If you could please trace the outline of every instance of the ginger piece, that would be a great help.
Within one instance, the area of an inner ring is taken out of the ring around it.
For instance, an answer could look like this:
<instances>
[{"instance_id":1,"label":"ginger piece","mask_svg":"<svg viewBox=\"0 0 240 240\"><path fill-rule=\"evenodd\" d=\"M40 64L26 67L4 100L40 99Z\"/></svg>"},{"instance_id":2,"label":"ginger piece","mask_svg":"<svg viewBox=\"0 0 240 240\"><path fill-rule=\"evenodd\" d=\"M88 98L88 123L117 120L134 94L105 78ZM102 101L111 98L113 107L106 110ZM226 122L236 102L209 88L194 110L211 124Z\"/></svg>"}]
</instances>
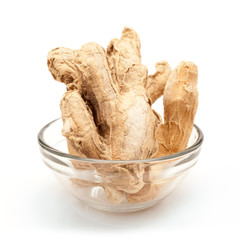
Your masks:
<instances>
[{"instance_id":1,"label":"ginger piece","mask_svg":"<svg viewBox=\"0 0 240 240\"><path fill-rule=\"evenodd\" d=\"M99 174L102 178L103 179L103 183L107 186L111 186L117 189L126 193L135 193L139 191L143 186L144 185L142 177L143 177L144 171L143 165L139 164L131 164L123 165L113 164L107 168L104 166L100 167L100 166L96 167L97 170Z\"/></svg>"},{"instance_id":2,"label":"ginger piece","mask_svg":"<svg viewBox=\"0 0 240 240\"><path fill-rule=\"evenodd\" d=\"M60 104L62 113L63 125L62 133L68 140L69 152L73 153L79 156L94 158L98 158L109 159L109 155L107 146L102 137L98 134L97 129L94 123L92 114L90 110L86 105L80 95L78 90L72 90L65 93L62 99Z\"/></svg>"},{"instance_id":3,"label":"ginger piece","mask_svg":"<svg viewBox=\"0 0 240 240\"><path fill-rule=\"evenodd\" d=\"M145 202L153 200L155 200L160 193L160 192L162 185L163 184L149 183L147 184L145 184L143 188L138 192L133 194L126 194L126 197L129 203L134 203Z\"/></svg>"},{"instance_id":4,"label":"ginger piece","mask_svg":"<svg viewBox=\"0 0 240 240\"><path fill-rule=\"evenodd\" d=\"M124 85L124 81L127 70L132 67L136 64L141 64L140 46L141 46L139 37L137 33L132 29L127 27L125 27L122 33L122 35L120 39L112 39L107 48L107 58L113 81L118 85L120 89L125 86Z\"/></svg>"},{"instance_id":5,"label":"ginger piece","mask_svg":"<svg viewBox=\"0 0 240 240\"><path fill-rule=\"evenodd\" d=\"M164 92L163 102L164 106L164 123L160 125L159 129L157 130L156 135L159 145L159 149L155 157L163 156L179 152L186 148L192 131L195 116L198 104L198 91L197 86L198 72L197 67L194 63L190 62L181 62L177 68L172 72L167 82Z\"/></svg>"},{"instance_id":6,"label":"ginger piece","mask_svg":"<svg viewBox=\"0 0 240 240\"><path fill-rule=\"evenodd\" d=\"M150 200L154 200L158 195L162 185L162 183L159 184L158 182L159 176L158 176L161 172L164 166L164 164L158 163L157 164L151 165L146 164L144 171L143 179L144 185L142 189L141 189L137 192L129 194L126 194L126 197L129 203L130 202L134 203L141 202L145 202Z\"/></svg>"},{"instance_id":7,"label":"ginger piece","mask_svg":"<svg viewBox=\"0 0 240 240\"><path fill-rule=\"evenodd\" d=\"M165 167L170 163L168 162L159 162L145 167L145 171L143 179L144 179L144 187L138 192L131 194L126 194L126 199L127 197L128 202L134 203L151 201L156 200L159 198L159 197L163 192L169 183L170 184L176 178L174 177L168 178L164 178L161 176L163 172Z\"/></svg>"},{"instance_id":8,"label":"ginger piece","mask_svg":"<svg viewBox=\"0 0 240 240\"><path fill-rule=\"evenodd\" d=\"M124 192L118 190L114 187L107 186L103 186L104 190L105 190L106 198L111 202L117 204L117 203L121 203L124 199Z\"/></svg>"},{"instance_id":9,"label":"ginger piece","mask_svg":"<svg viewBox=\"0 0 240 240\"><path fill-rule=\"evenodd\" d=\"M197 67L193 62L181 62L177 68L172 72L167 82L165 87L163 100L164 106L164 123L162 123L156 133L156 136L159 143L159 150L155 157L159 157L179 152L186 148L192 131L195 116L198 104L198 99L197 80L198 76ZM144 178L147 184L137 193L126 196L129 202L141 202L156 199L167 182L171 182L171 179L161 181L160 183L156 182L165 165L169 164L169 162L165 162L159 163L146 168Z\"/></svg>"},{"instance_id":10,"label":"ginger piece","mask_svg":"<svg viewBox=\"0 0 240 240\"><path fill-rule=\"evenodd\" d=\"M164 179L160 181L145 183L144 187L138 192L133 194L126 194L126 197L129 203L136 203L152 201L159 199L159 196L161 196L167 187L168 184L172 184L171 183L174 179L175 178L171 178L169 179Z\"/></svg>"},{"instance_id":11,"label":"ginger piece","mask_svg":"<svg viewBox=\"0 0 240 240\"><path fill-rule=\"evenodd\" d=\"M150 100L152 105L157 99L163 95L166 83L171 73L171 69L167 62L165 61L161 61L163 62L158 62L156 65L156 72L152 75L148 76L148 79L146 85L147 95Z\"/></svg>"},{"instance_id":12,"label":"ginger piece","mask_svg":"<svg viewBox=\"0 0 240 240\"><path fill-rule=\"evenodd\" d=\"M141 46L139 37L137 33L130 28L125 27L122 33L121 39L113 39L110 43L107 49L107 58L110 70L111 70L113 81L118 83L119 88L125 87L123 83L125 79L126 74L130 68L134 65L139 65L143 66L141 63L140 45ZM151 104L155 102L159 97L163 95L164 88L167 81L171 72L171 68L166 61L156 63L156 70L155 74L148 76L148 77L145 83L145 87L147 96L151 102ZM146 73L147 73L146 67L145 69Z\"/></svg>"},{"instance_id":13,"label":"ginger piece","mask_svg":"<svg viewBox=\"0 0 240 240\"><path fill-rule=\"evenodd\" d=\"M66 84L67 88L67 90L81 89L81 78L82 78L81 74L78 69L76 62L76 56L78 51L70 50L72 49L65 48L61 47L63 48L56 48L49 52L48 54L48 58L47 62L49 70L56 81L62 82Z\"/></svg>"}]
</instances>

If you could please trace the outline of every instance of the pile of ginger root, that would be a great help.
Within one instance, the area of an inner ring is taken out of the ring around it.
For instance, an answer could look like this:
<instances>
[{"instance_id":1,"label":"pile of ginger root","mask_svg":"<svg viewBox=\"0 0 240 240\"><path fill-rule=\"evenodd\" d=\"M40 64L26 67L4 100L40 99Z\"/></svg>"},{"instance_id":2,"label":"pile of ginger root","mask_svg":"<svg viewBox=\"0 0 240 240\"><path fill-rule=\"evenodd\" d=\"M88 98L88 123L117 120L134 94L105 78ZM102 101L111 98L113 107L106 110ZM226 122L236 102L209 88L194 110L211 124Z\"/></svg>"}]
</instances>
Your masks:
<instances>
[{"instance_id":1,"label":"pile of ginger root","mask_svg":"<svg viewBox=\"0 0 240 240\"><path fill-rule=\"evenodd\" d=\"M66 84L67 90L62 98L60 105L63 124L62 133L67 139L69 153L73 155L88 158L110 160L122 160L120 164L109 164L107 168L105 164L73 160L72 164L77 169L95 170L104 180L98 185L103 187L107 198L110 202L119 203L127 199L128 202L142 202L155 199L165 182L155 183L158 174L165 165L160 163L151 165L144 163L123 164L122 161L148 159L160 157L179 152L186 148L191 134L198 103L198 96L197 83L198 73L197 66L191 62L181 62L172 72L168 63L164 61L156 63L156 72L152 75L148 75L148 69L141 63L140 42L138 34L131 28L125 27L120 39L112 39L106 50L96 43L92 42L85 44L78 51L62 47L51 50L48 55L48 67L54 79ZM164 119L150 107L154 102L163 95ZM94 183L72 178L72 182L80 187L91 187Z\"/></svg>"}]
</instances>

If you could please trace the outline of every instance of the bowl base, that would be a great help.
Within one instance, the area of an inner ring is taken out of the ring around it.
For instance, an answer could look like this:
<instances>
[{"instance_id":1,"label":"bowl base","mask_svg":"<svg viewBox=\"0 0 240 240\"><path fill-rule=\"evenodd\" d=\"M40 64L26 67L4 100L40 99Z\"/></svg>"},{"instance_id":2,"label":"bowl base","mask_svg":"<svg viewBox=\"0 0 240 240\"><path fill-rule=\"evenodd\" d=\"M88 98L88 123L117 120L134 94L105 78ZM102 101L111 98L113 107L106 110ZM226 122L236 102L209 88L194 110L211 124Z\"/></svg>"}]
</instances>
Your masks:
<instances>
[{"instance_id":1,"label":"bowl base","mask_svg":"<svg viewBox=\"0 0 240 240\"><path fill-rule=\"evenodd\" d=\"M162 200L158 200L160 199L154 201L141 203L137 204L132 204L132 206L129 206L129 204L125 206L123 205L119 205L115 204L111 205L97 204L97 205L92 203L83 201L79 199L78 199L80 202L89 207L94 209L107 212L120 213L128 213L141 211L147 209L156 205Z\"/></svg>"}]
</instances>

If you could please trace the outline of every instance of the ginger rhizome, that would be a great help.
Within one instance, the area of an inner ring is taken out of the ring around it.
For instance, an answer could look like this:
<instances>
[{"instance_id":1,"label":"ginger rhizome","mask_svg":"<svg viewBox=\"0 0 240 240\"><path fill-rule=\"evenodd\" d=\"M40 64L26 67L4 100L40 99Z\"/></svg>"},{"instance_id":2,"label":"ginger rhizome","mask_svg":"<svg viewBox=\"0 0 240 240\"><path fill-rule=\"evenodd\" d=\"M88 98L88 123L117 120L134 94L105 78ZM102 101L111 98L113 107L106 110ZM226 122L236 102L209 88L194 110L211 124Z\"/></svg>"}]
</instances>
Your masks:
<instances>
[{"instance_id":1,"label":"ginger rhizome","mask_svg":"<svg viewBox=\"0 0 240 240\"><path fill-rule=\"evenodd\" d=\"M62 99L60 105L62 114L63 126L62 133L66 138L70 154L83 157L110 160L135 160L153 158L178 152L186 148L192 129L198 102L197 79L197 66L190 62L183 62L172 72L167 62L163 61L156 64L156 73L148 76L148 69L141 63L140 40L137 33L133 29L125 27L120 38L111 40L106 50L96 43L92 42L85 44L78 50L73 50L66 48L57 48L50 51L48 55L48 67L55 80L65 83L67 90ZM152 184L151 175L163 167L158 165L150 167L142 164L111 165L107 170L100 164L88 164L83 162L73 161L74 168L83 169L95 169L104 180L100 185L104 188L107 198L113 202L121 202L124 194L130 202L152 197L161 184ZM164 121L150 106L163 95L164 108ZM87 183L75 179L71 180L80 186L87 185Z\"/></svg>"}]
</instances>

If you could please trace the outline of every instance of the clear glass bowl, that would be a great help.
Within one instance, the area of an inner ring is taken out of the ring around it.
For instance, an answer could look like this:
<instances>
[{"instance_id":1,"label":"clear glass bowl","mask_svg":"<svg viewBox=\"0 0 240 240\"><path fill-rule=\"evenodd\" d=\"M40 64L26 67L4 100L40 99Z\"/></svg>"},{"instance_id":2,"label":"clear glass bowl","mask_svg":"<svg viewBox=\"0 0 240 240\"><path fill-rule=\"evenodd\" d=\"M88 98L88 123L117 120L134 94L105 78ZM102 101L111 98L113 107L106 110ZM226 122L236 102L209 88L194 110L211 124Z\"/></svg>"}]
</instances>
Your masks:
<instances>
[{"instance_id":1,"label":"clear glass bowl","mask_svg":"<svg viewBox=\"0 0 240 240\"><path fill-rule=\"evenodd\" d=\"M203 139L203 134L195 124L190 138L188 148L181 152L174 154L158 158L141 160L118 161L91 159L78 157L68 154L67 143L66 138L61 135L62 123L61 119L56 119L45 126L39 131L38 140L42 158L46 165L50 168L61 184L77 198L89 206L101 210L116 212L131 212L144 209L154 205L171 193L178 185L197 161L199 156Z\"/></svg>"}]
</instances>

